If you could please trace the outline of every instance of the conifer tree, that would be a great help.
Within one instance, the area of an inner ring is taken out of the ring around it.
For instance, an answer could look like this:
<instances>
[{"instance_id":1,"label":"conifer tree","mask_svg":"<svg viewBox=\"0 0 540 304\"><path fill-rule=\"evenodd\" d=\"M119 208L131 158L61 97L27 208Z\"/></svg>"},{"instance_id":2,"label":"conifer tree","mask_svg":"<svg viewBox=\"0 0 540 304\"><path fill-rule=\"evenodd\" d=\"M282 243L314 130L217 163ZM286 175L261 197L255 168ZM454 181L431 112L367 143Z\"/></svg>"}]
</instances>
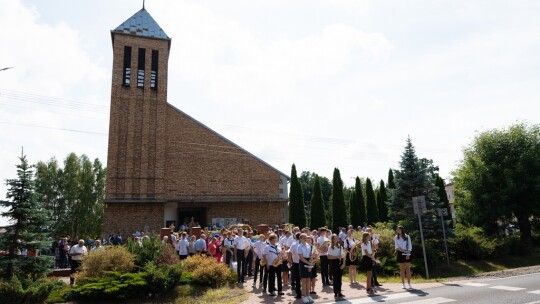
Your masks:
<instances>
[{"instance_id":1,"label":"conifer tree","mask_svg":"<svg viewBox=\"0 0 540 304\"><path fill-rule=\"evenodd\" d=\"M372 185L371 181L368 177L366 180L366 212L367 216L368 224L372 225L378 222L379 222L379 217L375 195Z\"/></svg>"},{"instance_id":2,"label":"conifer tree","mask_svg":"<svg viewBox=\"0 0 540 304\"><path fill-rule=\"evenodd\" d=\"M363 223L361 222L360 213L360 209L359 205L358 196L355 189L350 192L350 203L349 207L350 209L349 213L350 215L350 219L349 223L355 227L361 226Z\"/></svg>"},{"instance_id":3,"label":"conifer tree","mask_svg":"<svg viewBox=\"0 0 540 304\"><path fill-rule=\"evenodd\" d=\"M363 193L363 188L361 183L361 179L357 176L355 182L355 191L357 195L358 199L358 203L360 215L360 226L361 224L362 226L365 221L367 224L366 207L365 201Z\"/></svg>"},{"instance_id":4,"label":"conifer tree","mask_svg":"<svg viewBox=\"0 0 540 304\"><path fill-rule=\"evenodd\" d=\"M348 225L347 220L347 216L344 198L343 187L343 182L341 178L339 169L335 168L333 173L332 188L332 197L331 201L332 205L332 231L338 231L340 227L345 227Z\"/></svg>"},{"instance_id":5,"label":"conifer tree","mask_svg":"<svg viewBox=\"0 0 540 304\"><path fill-rule=\"evenodd\" d=\"M10 219L11 224L5 227L7 231L0 235L0 243L4 244L8 252L7 256L0 257L0 271L5 279L11 279L13 275L24 277L30 276L36 278L44 275L51 270L53 262L52 258L48 256L35 256L31 254L40 249L42 242L36 242L36 240L44 240L46 236L47 218L47 214L42 207L42 205L36 198L34 190L33 169L29 164L25 155L19 158L21 163L17 165L17 178L5 181L8 188L6 197L9 201L0 201L0 206L7 209L0 214ZM17 253L24 250L28 252L27 256L21 256Z\"/></svg>"},{"instance_id":6,"label":"conifer tree","mask_svg":"<svg viewBox=\"0 0 540 304\"><path fill-rule=\"evenodd\" d=\"M323 200L323 194L320 179L318 175L315 175L313 183L313 190L310 203L311 209L311 219L310 228L315 229L326 226L326 219L325 208Z\"/></svg>"},{"instance_id":7,"label":"conifer tree","mask_svg":"<svg viewBox=\"0 0 540 304\"><path fill-rule=\"evenodd\" d=\"M389 169L388 176L388 182L387 180L388 189L395 189L396 187L394 179L394 174L392 169Z\"/></svg>"},{"instance_id":8,"label":"conifer tree","mask_svg":"<svg viewBox=\"0 0 540 304\"><path fill-rule=\"evenodd\" d=\"M290 193L289 200L289 222L295 225L300 227L304 227L307 225L305 208L304 203L303 192L302 187L298 179L295 165L293 163L291 173Z\"/></svg>"},{"instance_id":9,"label":"conifer tree","mask_svg":"<svg viewBox=\"0 0 540 304\"><path fill-rule=\"evenodd\" d=\"M444 179L437 175L436 178L436 185L438 188L438 193L442 208L446 208L449 216L451 215L451 211L450 209L448 196L446 192Z\"/></svg>"},{"instance_id":10,"label":"conifer tree","mask_svg":"<svg viewBox=\"0 0 540 304\"><path fill-rule=\"evenodd\" d=\"M387 191L383 180L381 179L379 186L377 198L377 203L379 214L379 220L382 222L387 222L388 220L388 209L387 204L386 206L388 200Z\"/></svg>"}]
</instances>

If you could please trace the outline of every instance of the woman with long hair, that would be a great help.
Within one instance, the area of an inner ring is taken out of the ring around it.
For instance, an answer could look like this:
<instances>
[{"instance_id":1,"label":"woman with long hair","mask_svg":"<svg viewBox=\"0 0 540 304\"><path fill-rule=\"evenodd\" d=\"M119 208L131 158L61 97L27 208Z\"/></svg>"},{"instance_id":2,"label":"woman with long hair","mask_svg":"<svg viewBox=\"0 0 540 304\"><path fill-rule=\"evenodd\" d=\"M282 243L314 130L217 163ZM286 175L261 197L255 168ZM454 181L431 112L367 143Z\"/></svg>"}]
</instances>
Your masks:
<instances>
[{"instance_id":1,"label":"woman with long hair","mask_svg":"<svg viewBox=\"0 0 540 304\"><path fill-rule=\"evenodd\" d=\"M310 294L316 294L315 287L317 279L317 262L319 258L319 253L314 244L315 244L315 240L313 236L308 236L308 244L312 246L312 260L314 267L313 267L311 272L312 274L311 279Z\"/></svg>"},{"instance_id":2,"label":"woman with long hair","mask_svg":"<svg viewBox=\"0 0 540 304\"><path fill-rule=\"evenodd\" d=\"M351 255L351 252L353 248L357 245L357 241L353 236L353 231L354 230L350 229L347 232L347 236L344 241L345 248L347 253L346 256L346 264L349 268L349 273L350 283L353 284L358 284L357 279L357 267L356 258Z\"/></svg>"},{"instance_id":3,"label":"woman with long hair","mask_svg":"<svg viewBox=\"0 0 540 304\"><path fill-rule=\"evenodd\" d=\"M309 245L308 240L307 242L308 236L305 232L300 235L300 241L302 243L298 245L297 251L299 258L300 264L301 290L303 298L303 303L310 303L314 302L313 298L310 295L310 286L312 274L311 273L314 264L312 261L312 254L313 246Z\"/></svg>"},{"instance_id":4,"label":"woman with long hair","mask_svg":"<svg viewBox=\"0 0 540 304\"><path fill-rule=\"evenodd\" d=\"M371 237L368 232L364 232L362 236L361 251L362 249L362 267L367 271L366 292L369 294L373 294L374 292L372 284L372 271L374 262L373 252L370 239Z\"/></svg>"},{"instance_id":5,"label":"woman with long hair","mask_svg":"<svg viewBox=\"0 0 540 304\"><path fill-rule=\"evenodd\" d=\"M411 280L411 269L410 271L411 259L412 245L410 236L406 234L405 230L403 226L397 226L395 239L395 247L397 255L397 262L399 263L400 271L400 275L402 283L403 289L412 289L410 282ZM407 279L408 286L406 288L405 284L405 276Z\"/></svg>"},{"instance_id":6,"label":"woman with long hair","mask_svg":"<svg viewBox=\"0 0 540 304\"><path fill-rule=\"evenodd\" d=\"M331 244L328 249L328 260L332 268L333 282L334 298L344 297L341 291L342 281L342 276L343 270L345 266L345 261L343 258L344 253L344 249L340 242L338 237L336 234L332 234L331 239Z\"/></svg>"}]
</instances>

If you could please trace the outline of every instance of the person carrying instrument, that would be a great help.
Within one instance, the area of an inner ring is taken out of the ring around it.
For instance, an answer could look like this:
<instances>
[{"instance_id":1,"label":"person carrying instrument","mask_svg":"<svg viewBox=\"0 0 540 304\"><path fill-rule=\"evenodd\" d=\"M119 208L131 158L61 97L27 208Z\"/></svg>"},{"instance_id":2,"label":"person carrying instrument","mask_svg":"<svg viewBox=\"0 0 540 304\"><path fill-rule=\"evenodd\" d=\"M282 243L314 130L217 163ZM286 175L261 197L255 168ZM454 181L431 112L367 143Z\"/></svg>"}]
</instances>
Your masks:
<instances>
[{"instance_id":1,"label":"person carrying instrument","mask_svg":"<svg viewBox=\"0 0 540 304\"><path fill-rule=\"evenodd\" d=\"M373 295L374 291L372 287L372 271L375 260L373 256L373 252L370 239L371 237L368 232L364 232L362 238L361 248L362 252L362 264L363 268L367 271L366 292Z\"/></svg>"},{"instance_id":2,"label":"person carrying instrument","mask_svg":"<svg viewBox=\"0 0 540 304\"><path fill-rule=\"evenodd\" d=\"M323 287L331 284L329 278L329 270L328 253L327 255L329 244L330 246L330 241L327 236L327 230L324 228L319 228L320 234L317 240L317 247L319 251L320 259L321 271L321 275Z\"/></svg>"},{"instance_id":3,"label":"person carrying instrument","mask_svg":"<svg viewBox=\"0 0 540 304\"><path fill-rule=\"evenodd\" d=\"M299 260L298 251L297 251L300 240L299 240L301 232L296 232L295 236L295 241L291 245L288 251L289 259L288 259L291 271L291 279L293 287L295 290L296 294L295 298L299 299L302 298L301 291L301 280L300 275Z\"/></svg>"},{"instance_id":4,"label":"person carrying instrument","mask_svg":"<svg viewBox=\"0 0 540 304\"><path fill-rule=\"evenodd\" d=\"M345 261L343 257L345 253L343 246L341 244L337 235L333 234L331 237L331 244L328 250L328 261L332 266L333 278L333 282L334 298L344 297L341 291L342 281L342 276L343 270L345 266Z\"/></svg>"},{"instance_id":5,"label":"person carrying instrument","mask_svg":"<svg viewBox=\"0 0 540 304\"><path fill-rule=\"evenodd\" d=\"M356 270L357 266L356 260L357 256L356 251L357 240L354 239L353 234L353 230L349 229L347 232L347 236L344 241L346 252L346 264L349 268L349 276L351 284L358 284L357 279L357 274Z\"/></svg>"},{"instance_id":6,"label":"person carrying instrument","mask_svg":"<svg viewBox=\"0 0 540 304\"><path fill-rule=\"evenodd\" d=\"M266 238L264 234L259 235L259 241L254 244L253 249L256 255L254 275L254 278L252 287L255 288L258 274L260 271L259 286L259 287L263 286L263 280L264 274L266 271L264 256L264 251L267 245L266 241L265 240ZM263 261L263 265L261 265L261 261Z\"/></svg>"},{"instance_id":7,"label":"person carrying instrument","mask_svg":"<svg viewBox=\"0 0 540 304\"><path fill-rule=\"evenodd\" d=\"M269 274L268 280L269 294L271 296L276 296L275 292L276 288L276 277L277 279L277 287L278 295L285 295L282 291L283 285L282 287L281 274L281 257L282 251L281 246L277 243L278 239L277 235L272 233L269 237L270 245L266 247L263 254L266 261L266 269Z\"/></svg>"},{"instance_id":8,"label":"person carrying instrument","mask_svg":"<svg viewBox=\"0 0 540 304\"><path fill-rule=\"evenodd\" d=\"M229 229L226 233L226 238L223 239L223 245L225 256L225 263L230 266L233 259L234 239L232 236L232 233Z\"/></svg>"},{"instance_id":9,"label":"person carrying instrument","mask_svg":"<svg viewBox=\"0 0 540 304\"><path fill-rule=\"evenodd\" d=\"M375 256L378 250L379 246L379 239L378 234L374 235L371 228L369 227L367 228L366 228L365 232L368 232L370 235L370 239L373 251L373 256L376 260ZM372 276L372 286L374 286L379 287L383 285L378 282L377 273L377 269L381 266L376 263L373 265Z\"/></svg>"},{"instance_id":10,"label":"person carrying instrument","mask_svg":"<svg viewBox=\"0 0 540 304\"><path fill-rule=\"evenodd\" d=\"M307 234L303 233L300 236L300 240L301 244L298 246L297 250L300 262L301 289L303 298L303 303L311 303L315 301L311 298L309 291L310 291L311 272L314 265L312 258L312 246L308 244L307 238L308 238Z\"/></svg>"}]
</instances>

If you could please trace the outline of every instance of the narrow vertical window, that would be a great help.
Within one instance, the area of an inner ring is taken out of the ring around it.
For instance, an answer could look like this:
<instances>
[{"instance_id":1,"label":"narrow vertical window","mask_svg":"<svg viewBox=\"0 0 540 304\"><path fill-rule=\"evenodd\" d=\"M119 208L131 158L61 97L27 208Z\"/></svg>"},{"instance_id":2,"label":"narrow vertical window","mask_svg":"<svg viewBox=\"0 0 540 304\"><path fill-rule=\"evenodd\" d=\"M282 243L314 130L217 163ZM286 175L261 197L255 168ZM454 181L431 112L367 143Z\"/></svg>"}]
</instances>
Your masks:
<instances>
[{"instance_id":1,"label":"narrow vertical window","mask_svg":"<svg viewBox=\"0 0 540 304\"><path fill-rule=\"evenodd\" d=\"M138 61L137 80L137 86L138 88L142 88L144 87L145 67L145 49L143 48L139 48L138 57Z\"/></svg>"},{"instance_id":2,"label":"narrow vertical window","mask_svg":"<svg viewBox=\"0 0 540 304\"><path fill-rule=\"evenodd\" d=\"M158 83L158 66L159 52L156 50L152 50L152 55L151 72L150 87L153 89L157 89Z\"/></svg>"},{"instance_id":3,"label":"narrow vertical window","mask_svg":"<svg viewBox=\"0 0 540 304\"><path fill-rule=\"evenodd\" d=\"M129 46L124 46L124 52L123 73L123 80L122 84L125 86L130 86L131 84L131 54L132 48Z\"/></svg>"}]
</instances>

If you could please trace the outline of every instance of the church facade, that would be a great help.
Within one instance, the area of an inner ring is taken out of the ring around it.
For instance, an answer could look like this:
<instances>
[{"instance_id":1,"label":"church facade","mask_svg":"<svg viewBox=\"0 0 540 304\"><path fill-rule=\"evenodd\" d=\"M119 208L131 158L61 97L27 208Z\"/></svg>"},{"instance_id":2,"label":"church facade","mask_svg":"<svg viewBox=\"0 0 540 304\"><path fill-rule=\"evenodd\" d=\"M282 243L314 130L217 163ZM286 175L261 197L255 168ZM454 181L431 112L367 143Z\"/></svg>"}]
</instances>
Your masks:
<instances>
[{"instance_id":1,"label":"church facade","mask_svg":"<svg viewBox=\"0 0 540 304\"><path fill-rule=\"evenodd\" d=\"M192 218L203 227L214 223L220 226L238 222L248 222L253 225L264 224L280 224L287 221L287 186L289 177L167 102L168 74L168 60L171 40L144 8L111 32L113 48L113 62L104 221L104 234L119 233L129 235L136 231L156 231L173 223L177 227Z\"/></svg>"}]
</instances>

